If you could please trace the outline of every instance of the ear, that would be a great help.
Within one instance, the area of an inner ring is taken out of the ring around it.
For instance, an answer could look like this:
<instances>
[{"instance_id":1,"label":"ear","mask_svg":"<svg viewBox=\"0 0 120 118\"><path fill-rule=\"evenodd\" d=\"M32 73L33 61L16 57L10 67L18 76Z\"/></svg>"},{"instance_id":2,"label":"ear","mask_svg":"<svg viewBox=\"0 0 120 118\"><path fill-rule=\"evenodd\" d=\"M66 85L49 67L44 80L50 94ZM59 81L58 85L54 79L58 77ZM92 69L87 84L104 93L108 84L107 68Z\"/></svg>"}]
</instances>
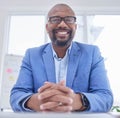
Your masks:
<instances>
[{"instance_id":1,"label":"ear","mask_svg":"<svg viewBox=\"0 0 120 118\"><path fill-rule=\"evenodd\" d=\"M47 23L46 25L46 29L47 33L49 32L49 28Z\"/></svg>"},{"instance_id":2,"label":"ear","mask_svg":"<svg viewBox=\"0 0 120 118\"><path fill-rule=\"evenodd\" d=\"M77 24L75 24L75 31L77 28Z\"/></svg>"}]
</instances>

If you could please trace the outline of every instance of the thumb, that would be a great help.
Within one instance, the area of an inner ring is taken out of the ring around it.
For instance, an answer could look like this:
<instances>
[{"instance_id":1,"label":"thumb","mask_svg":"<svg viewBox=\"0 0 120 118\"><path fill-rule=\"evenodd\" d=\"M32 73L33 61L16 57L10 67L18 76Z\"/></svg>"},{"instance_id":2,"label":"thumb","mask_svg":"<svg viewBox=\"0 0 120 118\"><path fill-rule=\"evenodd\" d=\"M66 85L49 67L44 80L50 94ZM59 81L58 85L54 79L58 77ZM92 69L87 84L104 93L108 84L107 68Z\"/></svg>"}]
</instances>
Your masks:
<instances>
[{"instance_id":1,"label":"thumb","mask_svg":"<svg viewBox=\"0 0 120 118\"><path fill-rule=\"evenodd\" d=\"M58 84L64 86L65 86L65 82L66 84L65 80L61 80Z\"/></svg>"}]
</instances>

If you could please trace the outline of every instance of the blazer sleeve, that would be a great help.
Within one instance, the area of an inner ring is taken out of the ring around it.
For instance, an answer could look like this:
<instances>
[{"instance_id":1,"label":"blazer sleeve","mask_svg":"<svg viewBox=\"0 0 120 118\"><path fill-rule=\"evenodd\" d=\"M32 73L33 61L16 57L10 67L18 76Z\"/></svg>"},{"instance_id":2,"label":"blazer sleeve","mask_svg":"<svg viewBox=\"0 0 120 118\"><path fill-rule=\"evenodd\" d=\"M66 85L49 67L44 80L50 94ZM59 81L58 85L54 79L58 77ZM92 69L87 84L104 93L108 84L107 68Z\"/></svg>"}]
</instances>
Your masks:
<instances>
[{"instance_id":1,"label":"blazer sleeve","mask_svg":"<svg viewBox=\"0 0 120 118\"><path fill-rule=\"evenodd\" d=\"M24 107L23 106L24 101L30 96L33 94L33 86L32 82L33 84L32 77L32 71L30 63L30 59L29 50L27 50L22 62L21 69L19 74L18 79L16 83L12 89L11 91L10 98L10 102L11 106L14 111L25 111Z\"/></svg>"},{"instance_id":2,"label":"blazer sleeve","mask_svg":"<svg viewBox=\"0 0 120 118\"><path fill-rule=\"evenodd\" d=\"M104 62L104 58L102 57L98 47L95 46L92 54L92 62L90 76L89 85L90 83L89 87L89 91L86 93L84 93L87 98L88 98L90 105L90 107L88 111L93 112L108 112L110 110L113 103L113 94L112 94L110 86L107 75L105 68Z\"/></svg>"}]
</instances>

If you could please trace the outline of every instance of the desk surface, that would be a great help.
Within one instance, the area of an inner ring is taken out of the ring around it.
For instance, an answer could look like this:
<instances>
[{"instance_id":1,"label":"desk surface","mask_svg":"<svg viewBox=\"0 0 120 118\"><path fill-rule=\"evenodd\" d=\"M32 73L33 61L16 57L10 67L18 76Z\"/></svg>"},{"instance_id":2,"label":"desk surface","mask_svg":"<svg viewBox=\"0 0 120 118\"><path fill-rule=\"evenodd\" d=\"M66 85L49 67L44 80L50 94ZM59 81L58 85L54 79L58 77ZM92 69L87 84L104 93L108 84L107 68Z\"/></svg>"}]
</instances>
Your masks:
<instances>
[{"instance_id":1,"label":"desk surface","mask_svg":"<svg viewBox=\"0 0 120 118\"><path fill-rule=\"evenodd\" d=\"M0 118L120 118L120 114L103 113L46 113L48 112L44 113L20 113L6 112L0 112Z\"/></svg>"}]
</instances>

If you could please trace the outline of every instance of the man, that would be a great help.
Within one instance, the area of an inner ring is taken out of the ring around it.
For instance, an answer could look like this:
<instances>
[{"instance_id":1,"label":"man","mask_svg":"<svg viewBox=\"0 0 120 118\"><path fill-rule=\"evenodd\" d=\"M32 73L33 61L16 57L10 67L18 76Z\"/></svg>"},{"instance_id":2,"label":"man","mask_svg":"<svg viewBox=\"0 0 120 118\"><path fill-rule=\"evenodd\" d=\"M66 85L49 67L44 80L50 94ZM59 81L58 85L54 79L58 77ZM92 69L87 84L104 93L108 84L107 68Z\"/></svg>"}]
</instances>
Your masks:
<instances>
[{"instance_id":1,"label":"man","mask_svg":"<svg viewBox=\"0 0 120 118\"><path fill-rule=\"evenodd\" d=\"M11 91L10 101L12 109L15 111L28 111L32 112L37 111L65 112L76 111L101 112L105 112L109 111L111 107L113 102L113 98L107 77L104 65L104 61L100 54L99 49L95 46L80 43L72 41L74 37L77 26L76 23L76 19L74 11L66 4L56 4L48 13L48 21L46 25L46 29L48 33L51 40L51 43L46 44L40 47L29 49L27 50L24 58L22 64L18 79L15 85Z\"/></svg>"}]
</instances>

